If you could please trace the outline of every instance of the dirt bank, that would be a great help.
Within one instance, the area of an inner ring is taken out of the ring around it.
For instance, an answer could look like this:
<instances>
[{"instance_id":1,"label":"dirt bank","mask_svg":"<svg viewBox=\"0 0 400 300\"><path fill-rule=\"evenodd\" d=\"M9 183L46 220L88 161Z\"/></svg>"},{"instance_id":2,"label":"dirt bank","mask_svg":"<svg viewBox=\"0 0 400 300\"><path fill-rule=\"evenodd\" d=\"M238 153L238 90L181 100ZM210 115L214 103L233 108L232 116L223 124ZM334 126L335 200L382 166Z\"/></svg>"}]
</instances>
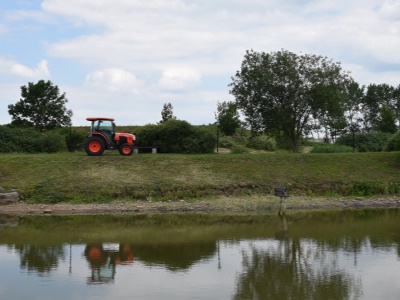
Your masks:
<instances>
[{"instance_id":1,"label":"dirt bank","mask_svg":"<svg viewBox=\"0 0 400 300\"><path fill-rule=\"evenodd\" d=\"M29 204L22 202L13 203L0 206L0 214L15 215L40 215L44 214L61 215L84 214L105 214L128 213L155 213L192 212L215 212L220 211L231 212L252 212L261 211L272 212L279 209L279 198L257 196L259 197L232 198L226 197L190 202L184 200L169 202L115 202L104 204L54 204L50 205L34 204ZM292 197L287 199L286 208L287 212L295 210L333 209L368 208L395 208L400 207L400 197L366 198L320 198Z\"/></svg>"}]
</instances>

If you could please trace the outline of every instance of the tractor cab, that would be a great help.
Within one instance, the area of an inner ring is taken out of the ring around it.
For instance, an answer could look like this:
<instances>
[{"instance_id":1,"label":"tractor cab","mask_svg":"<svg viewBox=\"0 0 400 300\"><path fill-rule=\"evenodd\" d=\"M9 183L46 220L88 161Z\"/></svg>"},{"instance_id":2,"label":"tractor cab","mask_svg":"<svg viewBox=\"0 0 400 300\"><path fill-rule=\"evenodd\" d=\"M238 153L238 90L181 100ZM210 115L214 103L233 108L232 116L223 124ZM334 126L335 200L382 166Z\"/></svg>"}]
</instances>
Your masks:
<instances>
[{"instance_id":1,"label":"tractor cab","mask_svg":"<svg viewBox=\"0 0 400 300\"><path fill-rule=\"evenodd\" d=\"M115 124L112 119L94 119L96 120L92 120L90 132L98 132L104 135L106 138L108 145L108 147L112 149L114 147L114 143L113 141L115 134Z\"/></svg>"},{"instance_id":2,"label":"tractor cab","mask_svg":"<svg viewBox=\"0 0 400 300\"><path fill-rule=\"evenodd\" d=\"M97 118L91 117L86 119L86 120L91 122L90 131L84 145L85 150L88 155L93 156L101 155L106 149L112 150L114 149L118 149L121 155L131 155L133 152L133 148L135 145L135 135L128 133L119 133L115 132L115 124L113 118Z\"/></svg>"}]
</instances>

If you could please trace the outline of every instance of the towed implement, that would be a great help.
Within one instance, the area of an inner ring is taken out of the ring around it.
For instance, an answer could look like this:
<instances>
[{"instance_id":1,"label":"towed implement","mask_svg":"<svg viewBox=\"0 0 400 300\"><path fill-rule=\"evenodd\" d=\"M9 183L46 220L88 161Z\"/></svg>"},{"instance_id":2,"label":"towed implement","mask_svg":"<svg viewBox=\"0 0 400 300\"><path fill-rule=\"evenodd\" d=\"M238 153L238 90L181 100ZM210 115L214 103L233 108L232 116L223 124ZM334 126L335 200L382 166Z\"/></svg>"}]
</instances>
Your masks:
<instances>
[{"instance_id":1,"label":"towed implement","mask_svg":"<svg viewBox=\"0 0 400 300\"><path fill-rule=\"evenodd\" d=\"M121 155L129 156L133 154L135 143L135 135L128 133L119 133L115 132L115 124L113 118L100 118L90 117L86 119L86 120L91 122L91 126L90 131L86 140L84 144L84 148L87 154L91 156L98 156L103 154L104 150L112 150L117 149Z\"/></svg>"}]
</instances>

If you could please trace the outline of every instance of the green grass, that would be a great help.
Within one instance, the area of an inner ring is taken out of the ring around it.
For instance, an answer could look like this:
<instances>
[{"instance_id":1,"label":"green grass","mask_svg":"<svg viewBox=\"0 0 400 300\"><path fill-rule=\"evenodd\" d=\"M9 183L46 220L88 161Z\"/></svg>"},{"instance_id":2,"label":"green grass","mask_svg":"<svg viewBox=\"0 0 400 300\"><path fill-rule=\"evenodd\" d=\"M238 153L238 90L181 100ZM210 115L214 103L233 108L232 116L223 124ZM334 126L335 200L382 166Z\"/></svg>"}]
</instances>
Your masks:
<instances>
[{"instance_id":1,"label":"green grass","mask_svg":"<svg viewBox=\"0 0 400 300\"><path fill-rule=\"evenodd\" d=\"M115 200L159 200L196 199L223 195L236 196L272 194L275 186L288 187L289 193L293 195L324 196L355 196L392 195L400 193L400 152L368 153L295 154L291 153L182 155L141 154L128 157L121 156L116 152L107 152L101 157L90 157L82 152L77 153L41 154L0 154L0 186L6 190L17 189L24 200L37 203L56 203L61 202L84 203L100 203Z\"/></svg>"}]
</instances>

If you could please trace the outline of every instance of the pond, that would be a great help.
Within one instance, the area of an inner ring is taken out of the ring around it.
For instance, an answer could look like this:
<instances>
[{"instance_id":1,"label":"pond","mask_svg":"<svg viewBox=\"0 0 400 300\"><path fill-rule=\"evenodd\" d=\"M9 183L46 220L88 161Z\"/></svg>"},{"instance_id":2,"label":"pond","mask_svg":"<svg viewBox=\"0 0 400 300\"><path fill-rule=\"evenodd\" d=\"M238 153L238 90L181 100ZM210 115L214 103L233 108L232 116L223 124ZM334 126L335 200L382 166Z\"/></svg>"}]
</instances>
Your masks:
<instances>
[{"instance_id":1,"label":"pond","mask_svg":"<svg viewBox=\"0 0 400 300\"><path fill-rule=\"evenodd\" d=\"M285 217L262 214L176 214L69 216L34 216L20 217L0 215L0 299L216 299L400 299L400 210L395 209L291 213Z\"/></svg>"}]
</instances>

